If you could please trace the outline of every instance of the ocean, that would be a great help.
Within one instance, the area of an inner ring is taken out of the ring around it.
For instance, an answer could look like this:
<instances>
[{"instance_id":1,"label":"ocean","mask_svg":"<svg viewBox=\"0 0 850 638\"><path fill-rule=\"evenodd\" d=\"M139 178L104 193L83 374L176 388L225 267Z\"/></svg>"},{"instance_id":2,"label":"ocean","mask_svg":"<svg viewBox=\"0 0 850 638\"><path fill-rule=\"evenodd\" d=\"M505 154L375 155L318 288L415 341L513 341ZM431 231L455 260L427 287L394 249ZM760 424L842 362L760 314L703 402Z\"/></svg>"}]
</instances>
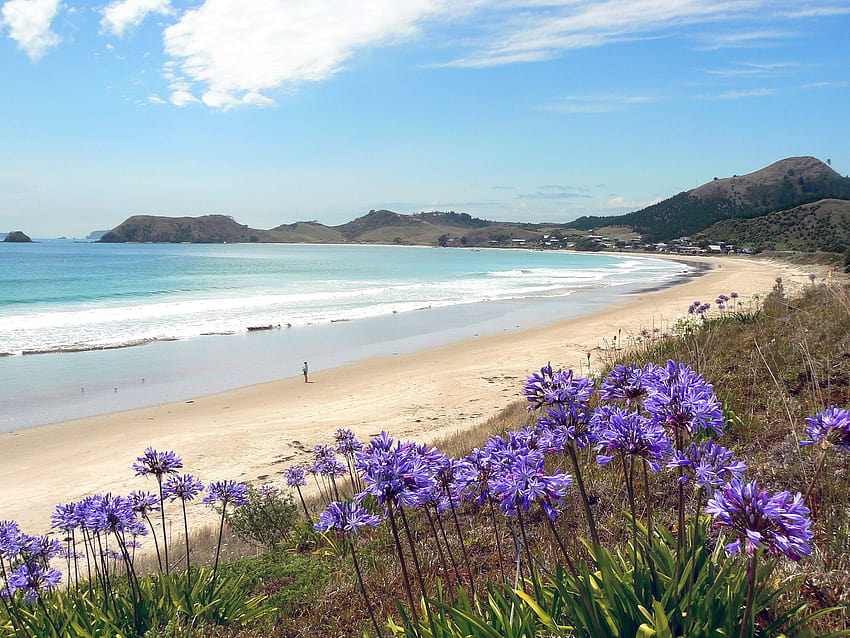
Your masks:
<instances>
[{"instance_id":1,"label":"ocean","mask_svg":"<svg viewBox=\"0 0 850 638\"><path fill-rule=\"evenodd\" d=\"M305 358L315 371L372 357L411 351L486 334L533 327L593 311L641 289L662 287L691 274L693 267L680 262L617 254L581 254L549 251L341 245L224 244L100 244L57 239L28 244L0 243L0 356L0 429L5 431L187 398L298 374Z\"/></svg>"}]
</instances>

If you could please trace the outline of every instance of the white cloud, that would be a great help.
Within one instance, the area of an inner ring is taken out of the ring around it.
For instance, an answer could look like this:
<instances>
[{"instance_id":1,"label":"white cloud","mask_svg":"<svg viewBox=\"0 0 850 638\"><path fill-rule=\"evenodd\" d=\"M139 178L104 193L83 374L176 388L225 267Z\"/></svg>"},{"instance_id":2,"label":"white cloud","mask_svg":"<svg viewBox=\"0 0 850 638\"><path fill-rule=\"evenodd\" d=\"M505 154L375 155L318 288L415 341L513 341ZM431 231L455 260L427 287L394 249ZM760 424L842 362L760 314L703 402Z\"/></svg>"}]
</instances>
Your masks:
<instances>
[{"instance_id":1,"label":"white cloud","mask_svg":"<svg viewBox=\"0 0 850 638\"><path fill-rule=\"evenodd\" d=\"M115 0L103 9L101 27L107 32L121 37L130 29L137 27L147 16L153 13L164 15L172 14L171 0Z\"/></svg>"},{"instance_id":2,"label":"white cloud","mask_svg":"<svg viewBox=\"0 0 850 638\"><path fill-rule=\"evenodd\" d=\"M59 11L60 5L60 0L8 0L2 7L0 11L0 22L9 28L9 37L16 41L19 48L25 51L28 56L34 61L40 59L49 49L58 45L61 40L60 36L51 30L51 23Z\"/></svg>"},{"instance_id":3,"label":"white cloud","mask_svg":"<svg viewBox=\"0 0 850 638\"><path fill-rule=\"evenodd\" d=\"M613 196L601 207L606 209L615 208L613 209L628 208L636 210L661 202L661 198L657 198L645 201L640 201L628 200L622 196Z\"/></svg>"},{"instance_id":4,"label":"white cloud","mask_svg":"<svg viewBox=\"0 0 850 638\"><path fill-rule=\"evenodd\" d=\"M174 90L169 99L171 103L177 106L185 106L193 103L197 103L200 101L193 95L189 92L184 90Z\"/></svg>"},{"instance_id":5,"label":"white cloud","mask_svg":"<svg viewBox=\"0 0 850 638\"><path fill-rule=\"evenodd\" d=\"M763 97L775 94L777 90L768 88L758 88L754 89L732 90L713 95L700 96L706 99L722 100L748 98L751 97Z\"/></svg>"},{"instance_id":6,"label":"white cloud","mask_svg":"<svg viewBox=\"0 0 850 638\"><path fill-rule=\"evenodd\" d=\"M639 95L598 94L600 95L570 95L561 97L555 102L544 106L544 110L569 113L605 113L622 111L634 105L655 102L663 99L657 96Z\"/></svg>"},{"instance_id":7,"label":"white cloud","mask_svg":"<svg viewBox=\"0 0 850 638\"><path fill-rule=\"evenodd\" d=\"M395 43L416 34L419 22L449 9L454 0L313 0L309 3L295 0L254 0L249 3L238 0L206 0L201 6L185 12L177 24L169 26L164 33L165 51L176 63L171 69L202 92L204 103L217 108L227 109L238 104L268 104L269 100L260 94L263 90L323 80L340 71L358 49Z\"/></svg>"},{"instance_id":8,"label":"white cloud","mask_svg":"<svg viewBox=\"0 0 850 638\"><path fill-rule=\"evenodd\" d=\"M797 36L795 32L772 29L761 29L757 30L743 31L728 33L703 34L699 39L704 43L699 49L707 51L730 48L761 48L775 45L781 40Z\"/></svg>"}]
</instances>

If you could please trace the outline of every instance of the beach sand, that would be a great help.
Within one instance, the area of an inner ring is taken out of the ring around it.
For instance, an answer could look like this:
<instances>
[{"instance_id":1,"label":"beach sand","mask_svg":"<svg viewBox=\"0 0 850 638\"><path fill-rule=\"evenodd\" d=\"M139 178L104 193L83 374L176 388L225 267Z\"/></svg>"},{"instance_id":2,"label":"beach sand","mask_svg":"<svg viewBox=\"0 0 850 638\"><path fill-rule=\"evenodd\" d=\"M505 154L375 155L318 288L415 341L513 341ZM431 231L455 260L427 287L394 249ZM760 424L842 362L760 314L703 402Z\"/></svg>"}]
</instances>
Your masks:
<instances>
[{"instance_id":1,"label":"beach sand","mask_svg":"<svg viewBox=\"0 0 850 638\"><path fill-rule=\"evenodd\" d=\"M283 485L282 473L289 465L307 460L313 445L330 443L337 427L351 428L362 441L384 429L397 438L428 442L482 422L520 397L524 377L549 362L557 367L587 370L587 352L591 352L591 367L600 367L615 335L627 346L644 330L661 332L695 300L712 301L718 294L737 291L745 301L755 292L768 293L778 276L790 287L807 284L805 273L788 266L758 259L694 258L716 266L702 276L665 289L641 293L594 314L535 329L478 338L412 353L373 359L312 374L308 384L299 376L179 402L0 434L0 519L14 519L29 533L46 533L55 504L75 501L89 494L107 492L126 494L133 490L156 490L154 479L133 476L131 465L146 447L176 451L184 460L186 471L206 481L227 479Z\"/></svg>"}]
</instances>

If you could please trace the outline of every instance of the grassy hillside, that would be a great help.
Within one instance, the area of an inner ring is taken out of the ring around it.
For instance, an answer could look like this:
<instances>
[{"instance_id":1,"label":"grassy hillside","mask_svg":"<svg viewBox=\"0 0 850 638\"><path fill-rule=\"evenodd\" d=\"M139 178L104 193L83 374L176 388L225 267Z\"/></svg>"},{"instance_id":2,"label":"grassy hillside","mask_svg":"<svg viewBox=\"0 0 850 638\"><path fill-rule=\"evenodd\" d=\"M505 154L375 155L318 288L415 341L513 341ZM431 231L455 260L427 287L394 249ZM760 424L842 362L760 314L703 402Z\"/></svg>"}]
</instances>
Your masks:
<instances>
[{"instance_id":1,"label":"grassy hillside","mask_svg":"<svg viewBox=\"0 0 850 638\"><path fill-rule=\"evenodd\" d=\"M698 235L714 243L722 241L739 245L751 245L757 250L781 250L843 252L850 246L850 200L825 199L786 210L772 213L753 219L729 219L714 223Z\"/></svg>"},{"instance_id":2,"label":"grassy hillside","mask_svg":"<svg viewBox=\"0 0 850 638\"><path fill-rule=\"evenodd\" d=\"M627 225L651 240L664 241L682 236L691 236L721 220L729 218L751 218L827 198L850 199L850 178L841 176L826 165L812 157L786 158L750 174L714 180L692 190L680 193L670 198L636 212L612 217L581 217L571 224L577 228L586 230L612 224Z\"/></svg>"}]
</instances>

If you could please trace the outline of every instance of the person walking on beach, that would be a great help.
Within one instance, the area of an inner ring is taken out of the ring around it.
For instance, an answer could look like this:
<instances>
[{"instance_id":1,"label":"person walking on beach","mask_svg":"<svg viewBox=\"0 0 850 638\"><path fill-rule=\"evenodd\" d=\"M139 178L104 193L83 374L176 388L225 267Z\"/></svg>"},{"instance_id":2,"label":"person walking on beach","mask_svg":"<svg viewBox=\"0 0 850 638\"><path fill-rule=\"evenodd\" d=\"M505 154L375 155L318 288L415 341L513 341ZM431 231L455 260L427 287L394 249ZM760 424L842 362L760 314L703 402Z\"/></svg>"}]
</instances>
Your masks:
<instances>
[{"instance_id":1,"label":"person walking on beach","mask_svg":"<svg viewBox=\"0 0 850 638\"><path fill-rule=\"evenodd\" d=\"M305 383L309 382L308 381L308 372L309 370L307 361L305 361L302 368L302 371L304 378Z\"/></svg>"}]
</instances>

